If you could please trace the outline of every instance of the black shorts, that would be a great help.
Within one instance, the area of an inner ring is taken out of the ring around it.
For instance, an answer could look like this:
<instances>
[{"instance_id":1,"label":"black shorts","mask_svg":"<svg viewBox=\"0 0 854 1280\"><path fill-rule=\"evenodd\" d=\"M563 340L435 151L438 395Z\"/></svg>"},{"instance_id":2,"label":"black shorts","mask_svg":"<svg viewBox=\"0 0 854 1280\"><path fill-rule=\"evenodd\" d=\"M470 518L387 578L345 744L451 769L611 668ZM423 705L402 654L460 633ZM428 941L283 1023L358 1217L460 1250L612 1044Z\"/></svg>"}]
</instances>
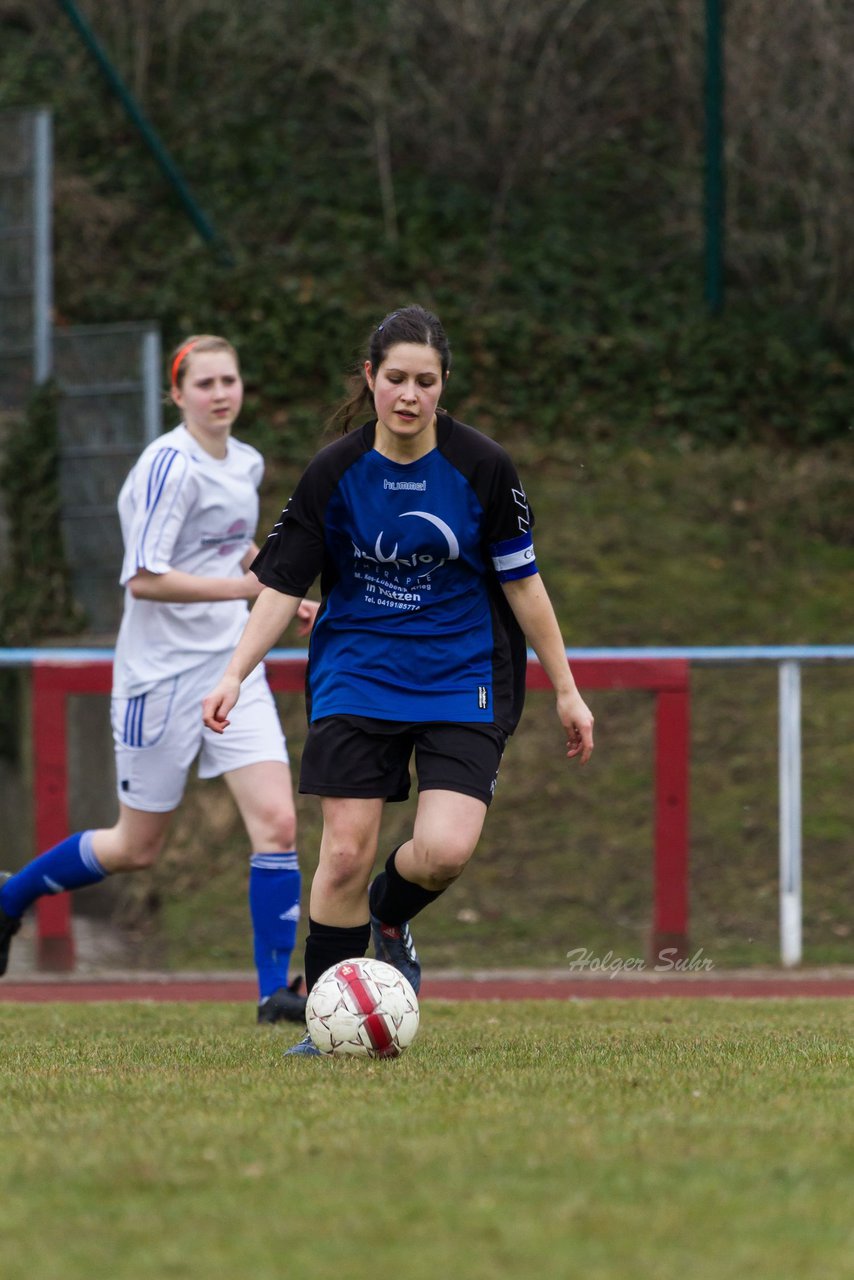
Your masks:
<instances>
[{"instance_id":1,"label":"black shorts","mask_svg":"<svg viewBox=\"0 0 854 1280\"><path fill-rule=\"evenodd\" d=\"M414 749L419 791L441 789L472 796L489 805L495 788L500 763L508 734L493 724L437 722L398 722L348 715L324 717L310 725L302 756L299 791L305 794L352 798L381 798L391 801L406 801L410 790L409 763Z\"/></svg>"}]
</instances>

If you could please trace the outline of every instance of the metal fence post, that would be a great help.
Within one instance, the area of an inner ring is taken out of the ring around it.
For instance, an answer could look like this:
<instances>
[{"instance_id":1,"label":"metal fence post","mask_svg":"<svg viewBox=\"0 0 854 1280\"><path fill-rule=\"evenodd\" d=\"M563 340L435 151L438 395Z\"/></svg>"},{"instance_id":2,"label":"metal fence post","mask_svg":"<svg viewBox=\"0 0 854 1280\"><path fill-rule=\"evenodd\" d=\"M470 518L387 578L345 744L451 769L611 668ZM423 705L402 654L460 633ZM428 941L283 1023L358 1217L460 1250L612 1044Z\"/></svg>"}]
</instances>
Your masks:
<instances>
[{"instance_id":1,"label":"metal fence post","mask_svg":"<svg viewBox=\"0 0 854 1280\"><path fill-rule=\"evenodd\" d=\"M724 57L723 44L724 0L706 0L705 135L705 297L710 313L717 314L722 310L724 297L723 263L724 255L724 117L723 110L724 88Z\"/></svg>"},{"instance_id":2,"label":"metal fence post","mask_svg":"<svg viewBox=\"0 0 854 1280\"><path fill-rule=\"evenodd\" d=\"M149 444L162 433L162 416L160 391L161 381L161 341L159 329L154 327L143 335L141 347L141 370L143 405L143 428L145 444Z\"/></svg>"},{"instance_id":3,"label":"metal fence post","mask_svg":"<svg viewBox=\"0 0 854 1280\"><path fill-rule=\"evenodd\" d=\"M52 227L53 162L52 117L48 110L42 109L35 113L33 125L33 379L36 385L44 383L52 374L52 323L53 289Z\"/></svg>"},{"instance_id":4,"label":"metal fence post","mask_svg":"<svg viewBox=\"0 0 854 1280\"><path fill-rule=\"evenodd\" d=\"M797 966L802 960L802 812L801 789L801 671L799 661L789 659L779 664L779 807L780 829L779 863L780 885L780 929L781 963L787 967Z\"/></svg>"}]
</instances>

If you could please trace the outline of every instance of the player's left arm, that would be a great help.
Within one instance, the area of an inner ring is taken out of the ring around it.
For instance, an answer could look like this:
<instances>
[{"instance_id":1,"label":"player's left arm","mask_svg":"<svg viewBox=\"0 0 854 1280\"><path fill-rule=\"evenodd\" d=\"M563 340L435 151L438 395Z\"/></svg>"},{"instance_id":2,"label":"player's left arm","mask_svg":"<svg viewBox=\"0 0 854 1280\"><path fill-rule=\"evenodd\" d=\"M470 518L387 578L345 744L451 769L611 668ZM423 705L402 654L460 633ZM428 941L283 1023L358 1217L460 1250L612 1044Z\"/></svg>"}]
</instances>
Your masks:
<instances>
[{"instance_id":1,"label":"player's left arm","mask_svg":"<svg viewBox=\"0 0 854 1280\"><path fill-rule=\"evenodd\" d=\"M300 603L295 617L297 633L300 637L307 637L311 632L320 606L319 602L305 598ZM241 568L244 573L249 572L251 566L259 553L259 548L254 541L249 544L248 549L241 562Z\"/></svg>"},{"instance_id":2,"label":"player's left arm","mask_svg":"<svg viewBox=\"0 0 854 1280\"><path fill-rule=\"evenodd\" d=\"M588 761L594 748L593 733L594 719L578 690L567 659L563 640L551 601L539 573L504 582L500 584L510 606L528 642L536 654L556 693L558 716L567 734L567 755L571 758L579 756L582 764Z\"/></svg>"}]
</instances>

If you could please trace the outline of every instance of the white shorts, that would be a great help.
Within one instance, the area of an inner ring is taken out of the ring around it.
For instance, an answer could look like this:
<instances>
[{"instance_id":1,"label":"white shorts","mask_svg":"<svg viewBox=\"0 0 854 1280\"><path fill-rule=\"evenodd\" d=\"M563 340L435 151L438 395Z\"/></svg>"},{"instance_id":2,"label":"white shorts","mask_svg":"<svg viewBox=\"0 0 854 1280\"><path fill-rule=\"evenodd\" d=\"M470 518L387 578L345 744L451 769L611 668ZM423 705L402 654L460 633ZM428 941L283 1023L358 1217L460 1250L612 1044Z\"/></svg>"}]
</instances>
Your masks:
<instances>
[{"instance_id":1,"label":"white shorts","mask_svg":"<svg viewBox=\"0 0 854 1280\"><path fill-rule=\"evenodd\" d=\"M198 776L206 780L250 764L271 761L289 763L287 747L274 700L260 664L242 684L239 701L229 716L230 724L221 736L203 725L201 708L203 699L217 684L228 658L219 654L213 659L134 698L112 698L111 711L115 751L118 799L126 806L148 812L168 812L178 807L183 796L190 767L198 755Z\"/></svg>"}]
</instances>

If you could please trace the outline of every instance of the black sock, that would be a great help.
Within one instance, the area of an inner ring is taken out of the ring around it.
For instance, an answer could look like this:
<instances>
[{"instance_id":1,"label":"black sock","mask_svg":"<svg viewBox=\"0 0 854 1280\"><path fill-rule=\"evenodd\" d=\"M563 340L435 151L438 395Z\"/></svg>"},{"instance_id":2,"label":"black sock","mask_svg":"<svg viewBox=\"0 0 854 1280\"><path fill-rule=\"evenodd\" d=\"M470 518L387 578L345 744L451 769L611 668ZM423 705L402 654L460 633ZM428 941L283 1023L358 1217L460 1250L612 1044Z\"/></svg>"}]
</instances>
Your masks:
<instances>
[{"instance_id":1,"label":"black sock","mask_svg":"<svg viewBox=\"0 0 854 1280\"><path fill-rule=\"evenodd\" d=\"M384 871L378 874L371 885L369 893L369 901L372 914L386 925L398 926L411 919L442 894L444 890L432 891L403 878L397 870L395 862L396 848L387 860Z\"/></svg>"},{"instance_id":2,"label":"black sock","mask_svg":"<svg viewBox=\"0 0 854 1280\"><path fill-rule=\"evenodd\" d=\"M310 992L316 981L326 969L345 960L364 956L370 939L370 923L353 927L339 927L319 923L310 918L308 934L305 945L305 975L306 989Z\"/></svg>"}]
</instances>

